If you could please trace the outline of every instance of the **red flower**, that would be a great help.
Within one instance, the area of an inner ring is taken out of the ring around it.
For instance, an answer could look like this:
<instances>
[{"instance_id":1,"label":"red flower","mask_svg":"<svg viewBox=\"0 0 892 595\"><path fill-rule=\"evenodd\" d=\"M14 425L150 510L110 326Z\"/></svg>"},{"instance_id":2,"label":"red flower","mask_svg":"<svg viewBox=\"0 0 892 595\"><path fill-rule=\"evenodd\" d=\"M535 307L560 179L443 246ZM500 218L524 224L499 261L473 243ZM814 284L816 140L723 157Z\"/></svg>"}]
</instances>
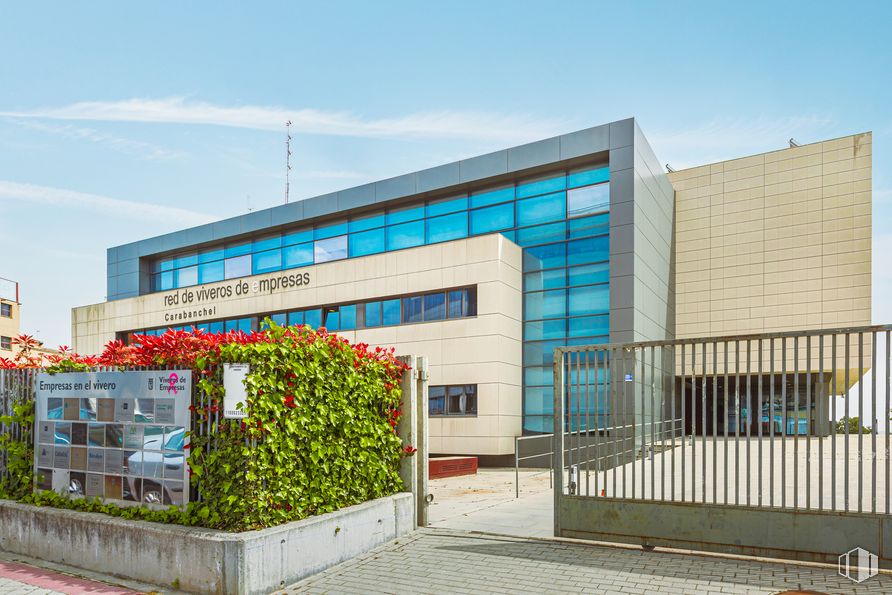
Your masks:
<instances>
[{"instance_id":1,"label":"red flower","mask_svg":"<svg viewBox=\"0 0 892 595\"><path fill-rule=\"evenodd\" d=\"M418 449L413 446L409 445L408 445L402 450L408 455L412 455L416 453Z\"/></svg>"}]
</instances>

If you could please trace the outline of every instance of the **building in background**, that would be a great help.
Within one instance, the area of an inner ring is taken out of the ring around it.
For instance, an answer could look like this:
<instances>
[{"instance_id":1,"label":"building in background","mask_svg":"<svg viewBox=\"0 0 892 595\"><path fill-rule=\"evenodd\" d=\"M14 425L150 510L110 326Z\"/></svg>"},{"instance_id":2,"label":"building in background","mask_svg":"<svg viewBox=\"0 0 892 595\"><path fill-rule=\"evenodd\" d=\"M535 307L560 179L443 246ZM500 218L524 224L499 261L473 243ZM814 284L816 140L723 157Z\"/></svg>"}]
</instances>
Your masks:
<instances>
[{"instance_id":1,"label":"building in background","mask_svg":"<svg viewBox=\"0 0 892 595\"><path fill-rule=\"evenodd\" d=\"M108 301L72 310L73 348L82 353L98 352L107 340L194 326L210 332L258 329L266 316L278 323L324 326L354 341L396 347L397 352L430 356L430 452L502 457L513 452L516 435L552 431L554 347L560 346L856 325L870 321L870 228L871 134L866 133L666 174L634 119L628 119L108 249ZM600 427L610 427L611 404L602 401L589 413Z\"/></svg>"},{"instance_id":2,"label":"building in background","mask_svg":"<svg viewBox=\"0 0 892 595\"><path fill-rule=\"evenodd\" d=\"M14 354L12 340L20 334L20 314L19 291L18 283L4 278L0 278L0 358L10 359Z\"/></svg>"}]
</instances>

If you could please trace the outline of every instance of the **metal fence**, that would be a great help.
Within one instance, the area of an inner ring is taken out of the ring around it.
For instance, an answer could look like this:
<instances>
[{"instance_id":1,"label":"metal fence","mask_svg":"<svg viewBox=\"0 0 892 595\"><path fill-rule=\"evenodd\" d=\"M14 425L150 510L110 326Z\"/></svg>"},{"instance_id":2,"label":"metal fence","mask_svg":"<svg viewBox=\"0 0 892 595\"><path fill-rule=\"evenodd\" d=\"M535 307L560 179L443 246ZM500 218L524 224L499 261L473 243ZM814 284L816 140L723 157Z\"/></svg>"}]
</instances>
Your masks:
<instances>
[{"instance_id":1,"label":"metal fence","mask_svg":"<svg viewBox=\"0 0 892 595\"><path fill-rule=\"evenodd\" d=\"M885 428L890 412L890 325L844 329L559 348L555 355L555 427L565 428L557 438L555 469L562 479L555 491L557 515L561 515L561 498L573 497L604 508L613 503L641 502L665 506L643 510L649 514L677 510L664 505L693 504L743 511L766 510L857 513L885 522L890 514L890 433L866 432L862 427ZM659 535L658 529L621 523L611 528L609 522L592 533L604 538L614 533L624 541L655 540L677 545L695 543L720 546L723 551L734 550L731 535L697 535L696 525L666 528L671 535ZM557 534L586 533L585 527L572 528L572 515L556 519ZM701 508L688 521L701 524L707 511ZM769 534L788 524L773 519ZM832 524L814 529L826 531Z\"/></svg>"},{"instance_id":2,"label":"metal fence","mask_svg":"<svg viewBox=\"0 0 892 595\"><path fill-rule=\"evenodd\" d=\"M10 480L9 461L9 454L6 447L10 441L32 440L31 424L23 424L13 421L15 407L26 404L33 399L33 385L34 371L26 368L21 370L0 370L0 420L6 420L0 422L0 484L5 484Z\"/></svg>"}]
</instances>

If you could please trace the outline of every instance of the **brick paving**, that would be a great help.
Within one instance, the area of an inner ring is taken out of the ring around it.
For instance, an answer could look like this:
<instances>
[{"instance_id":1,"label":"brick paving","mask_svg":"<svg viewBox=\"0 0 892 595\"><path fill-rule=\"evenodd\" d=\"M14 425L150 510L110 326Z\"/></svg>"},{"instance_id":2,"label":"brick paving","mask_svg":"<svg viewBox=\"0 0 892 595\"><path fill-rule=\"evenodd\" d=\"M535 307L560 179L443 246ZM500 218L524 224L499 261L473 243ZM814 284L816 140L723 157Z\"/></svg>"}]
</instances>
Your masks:
<instances>
[{"instance_id":1,"label":"brick paving","mask_svg":"<svg viewBox=\"0 0 892 595\"><path fill-rule=\"evenodd\" d=\"M290 586L286 593L532 593L594 593L616 595L671 593L724 595L738 593L772 594L795 589L832 593L892 593L892 575L881 574L858 585L838 575L835 568L658 551L608 547L563 541L507 537L443 529L422 529L409 536L384 545L366 554Z\"/></svg>"}]
</instances>

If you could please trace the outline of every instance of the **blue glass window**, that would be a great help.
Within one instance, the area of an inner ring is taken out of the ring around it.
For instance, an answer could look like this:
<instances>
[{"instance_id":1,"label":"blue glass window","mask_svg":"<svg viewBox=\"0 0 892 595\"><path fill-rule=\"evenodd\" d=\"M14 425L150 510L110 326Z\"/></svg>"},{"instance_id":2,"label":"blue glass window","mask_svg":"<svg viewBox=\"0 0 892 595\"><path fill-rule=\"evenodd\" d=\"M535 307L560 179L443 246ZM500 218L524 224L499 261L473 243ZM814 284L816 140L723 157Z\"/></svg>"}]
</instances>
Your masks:
<instances>
[{"instance_id":1,"label":"blue glass window","mask_svg":"<svg viewBox=\"0 0 892 595\"><path fill-rule=\"evenodd\" d=\"M229 332L238 330L238 322L235 318L231 320L225 320L225 332Z\"/></svg>"},{"instance_id":2,"label":"blue glass window","mask_svg":"<svg viewBox=\"0 0 892 595\"><path fill-rule=\"evenodd\" d=\"M567 284L567 271L562 268L557 269L528 273L524 277L524 291L533 291L547 289L564 288Z\"/></svg>"},{"instance_id":3,"label":"blue glass window","mask_svg":"<svg viewBox=\"0 0 892 595\"><path fill-rule=\"evenodd\" d=\"M304 324L311 326L313 328L319 328L321 325L322 317L322 313L321 309L316 309L306 310L304 313Z\"/></svg>"},{"instance_id":4,"label":"blue glass window","mask_svg":"<svg viewBox=\"0 0 892 595\"><path fill-rule=\"evenodd\" d=\"M386 300L382 302L382 313L383 325L388 326L396 325L400 324L401 318L401 303L399 299L392 299L390 300Z\"/></svg>"},{"instance_id":5,"label":"blue glass window","mask_svg":"<svg viewBox=\"0 0 892 595\"><path fill-rule=\"evenodd\" d=\"M468 209L468 199L465 195L460 197L444 199L428 203L426 210L426 215L429 217L451 213Z\"/></svg>"},{"instance_id":6,"label":"blue glass window","mask_svg":"<svg viewBox=\"0 0 892 595\"><path fill-rule=\"evenodd\" d=\"M569 307L571 316L576 316L590 314L603 314L609 312L609 286L605 285L577 287L569 289Z\"/></svg>"},{"instance_id":7,"label":"blue glass window","mask_svg":"<svg viewBox=\"0 0 892 595\"><path fill-rule=\"evenodd\" d=\"M458 318L464 316L466 311L467 294L467 290L456 290L448 292L448 318Z\"/></svg>"},{"instance_id":8,"label":"blue glass window","mask_svg":"<svg viewBox=\"0 0 892 595\"><path fill-rule=\"evenodd\" d=\"M530 320L565 317L567 314L567 294L566 290L547 290L549 291L526 293L524 296L525 319Z\"/></svg>"},{"instance_id":9,"label":"blue glass window","mask_svg":"<svg viewBox=\"0 0 892 595\"><path fill-rule=\"evenodd\" d=\"M526 249L523 254L523 268L525 272L529 271L545 269L566 266L566 259L567 245L563 243L539 246Z\"/></svg>"},{"instance_id":10,"label":"blue glass window","mask_svg":"<svg viewBox=\"0 0 892 595\"><path fill-rule=\"evenodd\" d=\"M277 314L272 314L269 318L279 326L287 326L287 315L284 313L279 313Z\"/></svg>"},{"instance_id":11,"label":"blue glass window","mask_svg":"<svg viewBox=\"0 0 892 595\"><path fill-rule=\"evenodd\" d=\"M356 327L356 305L346 305L340 307L340 330L354 330Z\"/></svg>"},{"instance_id":12,"label":"blue glass window","mask_svg":"<svg viewBox=\"0 0 892 595\"><path fill-rule=\"evenodd\" d=\"M339 311L337 308L325 309L325 321L324 325L327 330L332 331L336 331L340 329L339 324L340 320Z\"/></svg>"},{"instance_id":13,"label":"blue glass window","mask_svg":"<svg viewBox=\"0 0 892 595\"><path fill-rule=\"evenodd\" d=\"M471 235L478 235L510 228L514 226L514 206L511 202L505 204L484 208L470 212Z\"/></svg>"},{"instance_id":14,"label":"blue glass window","mask_svg":"<svg viewBox=\"0 0 892 595\"><path fill-rule=\"evenodd\" d=\"M307 243L287 246L282 249L283 259L283 267L287 269L301 266L312 265L314 262L314 246L312 242Z\"/></svg>"},{"instance_id":15,"label":"blue glass window","mask_svg":"<svg viewBox=\"0 0 892 595\"><path fill-rule=\"evenodd\" d=\"M609 260L609 237L605 235L568 242L567 246L568 256L568 264L572 265L579 264L603 261Z\"/></svg>"},{"instance_id":16,"label":"blue glass window","mask_svg":"<svg viewBox=\"0 0 892 595\"><path fill-rule=\"evenodd\" d=\"M547 341L543 342L525 342L523 348L523 366L531 365L540 366L553 364L553 350L557 347L564 346L564 341Z\"/></svg>"},{"instance_id":17,"label":"blue glass window","mask_svg":"<svg viewBox=\"0 0 892 595\"><path fill-rule=\"evenodd\" d=\"M524 380L527 385L549 386L553 384L553 367L528 367L524 369Z\"/></svg>"},{"instance_id":18,"label":"blue glass window","mask_svg":"<svg viewBox=\"0 0 892 595\"><path fill-rule=\"evenodd\" d=\"M198 256L198 260L199 264L211 262L221 260L224 258L224 249L215 249L213 250L207 250L200 252Z\"/></svg>"},{"instance_id":19,"label":"blue glass window","mask_svg":"<svg viewBox=\"0 0 892 595\"><path fill-rule=\"evenodd\" d=\"M174 288L174 275L173 271L168 271L156 275L154 281L154 285L157 291L166 291Z\"/></svg>"},{"instance_id":20,"label":"blue glass window","mask_svg":"<svg viewBox=\"0 0 892 595\"><path fill-rule=\"evenodd\" d=\"M209 262L198 266L198 282L202 284L224 280L224 262L222 261Z\"/></svg>"},{"instance_id":21,"label":"blue glass window","mask_svg":"<svg viewBox=\"0 0 892 595\"><path fill-rule=\"evenodd\" d=\"M480 192L472 194L469 205L473 208L492 205L514 200L514 186L508 186L508 187Z\"/></svg>"},{"instance_id":22,"label":"blue glass window","mask_svg":"<svg viewBox=\"0 0 892 595\"><path fill-rule=\"evenodd\" d=\"M315 262L319 263L343 259L347 257L347 236L343 235L326 239L316 240L314 244L314 252Z\"/></svg>"},{"instance_id":23,"label":"blue glass window","mask_svg":"<svg viewBox=\"0 0 892 595\"><path fill-rule=\"evenodd\" d=\"M381 326L382 322L381 313L381 302L377 301L372 302L368 302L364 304L364 323L366 327L376 327Z\"/></svg>"},{"instance_id":24,"label":"blue glass window","mask_svg":"<svg viewBox=\"0 0 892 595\"><path fill-rule=\"evenodd\" d=\"M288 314L288 324L292 326L300 326L304 325L304 311L293 311Z\"/></svg>"},{"instance_id":25,"label":"blue glass window","mask_svg":"<svg viewBox=\"0 0 892 595\"><path fill-rule=\"evenodd\" d=\"M306 242L310 242L314 239L312 230L308 229L284 235L282 241L283 246L288 246L296 244L301 244Z\"/></svg>"},{"instance_id":26,"label":"blue glass window","mask_svg":"<svg viewBox=\"0 0 892 595\"><path fill-rule=\"evenodd\" d=\"M394 250L422 245L424 241L425 222L422 220L391 226L387 228L387 250Z\"/></svg>"},{"instance_id":27,"label":"blue glass window","mask_svg":"<svg viewBox=\"0 0 892 595\"><path fill-rule=\"evenodd\" d=\"M224 332L224 323L221 321L217 321L209 323L208 327L210 333L219 334Z\"/></svg>"},{"instance_id":28,"label":"blue glass window","mask_svg":"<svg viewBox=\"0 0 892 595\"><path fill-rule=\"evenodd\" d=\"M427 243L434 243L467 237L468 233L468 218L466 212L459 212L454 214L431 218L427 220Z\"/></svg>"},{"instance_id":29,"label":"blue glass window","mask_svg":"<svg viewBox=\"0 0 892 595\"><path fill-rule=\"evenodd\" d=\"M239 330L245 333L250 333L252 330L252 324L253 318L242 318L237 321L238 330Z\"/></svg>"},{"instance_id":30,"label":"blue glass window","mask_svg":"<svg viewBox=\"0 0 892 595\"><path fill-rule=\"evenodd\" d=\"M568 175L567 180L567 188L573 188L609 181L609 167L598 168L573 172Z\"/></svg>"},{"instance_id":31,"label":"blue glass window","mask_svg":"<svg viewBox=\"0 0 892 595\"><path fill-rule=\"evenodd\" d=\"M412 297L403 298L402 303L402 322L406 323L423 322L423 317L422 311L423 309L423 301L422 296L414 296Z\"/></svg>"},{"instance_id":32,"label":"blue glass window","mask_svg":"<svg viewBox=\"0 0 892 595\"><path fill-rule=\"evenodd\" d=\"M567 214L568 218L574 218L593 214L609 210L610 203L609 192L609 184L602 184L598 185L583 187L571 190L567 192Z\"/></svg>"},{"instance_id":33,"label":"blue glass window","mask_svg":"<svg viewBox=\"0 0 892 595\"><path fill-rule=\"evenodd\" d=\"M568 269L569 279L569 285L574 286L609 282L609 263L602 263L572 267Z\"/></svg>"},{"instance_id":34,"label":"blue glass window","mask_svg":"<svg viewBox=\"0 0 892 595\"><path fill-rule=\"evenodd\" d=\"M609 213L603 213L601 214L569 220L569 235L571 238L582 237L607 233L609 228Z\"/></svg>"},{"instance_id":35,"label":"blue glass window","mask_svg":"<svg viewBox=\"0 0 892 595\"><path fill-rule=\"evenodd\" d=\"M173 259L164 259L159 261L156 265L155 270L158 271L169 271L174 268L173 263Z\"/></svg>"},{"instance_id":36,"label":"blue glass window","mask_svg":"<svg viewBox=\"0 0 892 595\"><path fill-rule=\"evenodd\" d=\"M566 186L566 175L561 175L527 182L519 184L516 189L516 196L518 199L547 193L551 193L560 190L564 190Z\"/></svg>"},{"instance_id":37,"label":"blue glass window","mask_svg":"<svg viewBox=\"0 0 892 595\"><path fill-rule=\"evenodd\" d=\"M385 249L385 232L384 228L380 228L356 233L349 234L349 254L351 257L368 255L383 252Z\"/></svg>"},{"instance_id":38,"label":"blue glass window","mask_svg":"<svg viewBox=\"0 0 892 595\"><path fill-rule=\"evenodd\" d=\"M226 279L229 279L251 275L251 254L232 258L228 258L224 261L225 265L225 275Z\"/></svg>"},{"instance_id":39,"label":"blue glass window","mask_svg":"<svg viewBox=\"0 0 892 595\"><path fill-rule=\"evenodd\" d=\"M585 337L609 335L609 316L604 315L598 316L587 316L569 319L569 328L568 337Z\"/></svg>"},{"instance_id":40,"label":"blue glass window","mask_svg":"<svg viewBox=\"0 0 892 595\"><path fill-rule=\"evenodd\" d=\"M429 408L429 415L446 415L446 404L445 402L446 386L430 386L428 390Z\"/></svg>"},{"instance_id":41,"label":"blue glass window","mask_svg":"<svg viewBox=\"0 0 892 595\"><path fill-rule=\"evenodd\" d=\"M559 241L566 239L566 223L562 221L560 222L548 224L517 230L517 244L523 247L528 246Z\"/></svg>"},{"instance_id":42,"label":"blue glass window","mask_svg":"<svg viewBox=\"0 0 892 595\"><path fill-rule=\"evenodd\" d=\"M280 248L282 244L282 240L281 236L277 235L260 239L254 241L252 251L256 253L276 248Z\"/></svg>"},{"instance_id":43,"label":"blue glass window","mask_svg":"<svg viewBox=\"0 0 892 595\"><path fill-rule=\"evenodd\" d=\"M181 268L186 267L193 266L198 264L198 257L197 253L187 254L178 256L174 258L173 265L174 268Z\"/></svg>"},{"instance_id":44,"label":"blue glass window","mask_svg":"<svg viewBox=\"0 0 892 595\"><path fill-rule=\"evenodd\" d=\"M346 222L342 222L340 223L333 224L322 227L316 228L314 232L314 239L318 240L330 238L347 234L348 226Z\"/></svg>"},{"instance_id":45,"label":"blue glass window","mask_svg":"<svg viewBox=\"0 0 892 595\"><path fill-rule=\"evenodd\" d=\"M425 321L442 320L446 318L446 304L445 293L434 293L424 295L424 313L423 317Z\"/></svg>"},{"instance_id":46,"label":"blue glass window","mask_svg":"<svg viewBox=\"0 0 892 595\"><path fill-rule=\"evenodd\" d=\"M388 225L397 224L424 218L425 206L417 206L389 211L386 216L386 221Z\"/></svg>"},{"instance_id":47,"label":"blue glass window","mask_svg":"<svg viewBox=\"0 0 892 595\"><path fill-rule=\"evenodd\" d=\"M517 200L517 224L519 227L566 219L566 198L564 192L560 192L523 200Z\"/></svg>"},{"instance_id":48,"label":"blue glass window","mask_svg":"<svg viewBox=\"0 0 892 595\"><path fill-rule=\"evenodd\" d=\"M378 214L374 215L368 216L362 218L352 219L349 223L349 232L353 233L354 232L363 231L380 227L383 227L385 223L385 216L382 214Z\"/></svg>"},{"instance_id":49,"label":"blue glass window","mask_svg":"<svg viewBox=\"0 0 892 595\"><path fill-rule=\"evenodd\" d=\"M176 287L185 287L195 285L198 283L198 266L191 266L189 267L180 269L176 271Z\"/></svg>"},{"instance_id":50,"label":"blue glass window","mask_svg":"<svg viewBox=\"0 0 892 595\"><path fill-rule=\"evenodd\" d=\"M274 271L281 270L282 266L282 253L281 249L275 249L253 254L253 274L259 274Z\"/></svg>"},{"instance_id":51,"label":"blue glass window","mask_svg":"<svg viewBox=\"0 0 892 595\"><path fill-rule=\"evenodd\" d=\"M238 256L246 255L252 252L252 242L244 242L236 245L226 246L224 252L224 256L227 258Z\"/></svg>"},{"instance_id":52,"label":"blue glass window","mask_svg":"<svg viewBox=\"0 0 892 595\"><path fill-rule=\"evenodd\" d=\"M500 232L502 236L515 243L516 235L515 231L511 230L512 231L506 231Z\"/></svg>"},{"instance_id":53,"label":"blue glass window","mask_svg":"<svg viewBox=\"0 0 892 595\"><path fill-rule=\"evenodd\" d=\"M563 339L567 331L567 320L562 318L561 319L530 322L524 323L524 341L534 340Z\"/></svg>"}]
</instances>

